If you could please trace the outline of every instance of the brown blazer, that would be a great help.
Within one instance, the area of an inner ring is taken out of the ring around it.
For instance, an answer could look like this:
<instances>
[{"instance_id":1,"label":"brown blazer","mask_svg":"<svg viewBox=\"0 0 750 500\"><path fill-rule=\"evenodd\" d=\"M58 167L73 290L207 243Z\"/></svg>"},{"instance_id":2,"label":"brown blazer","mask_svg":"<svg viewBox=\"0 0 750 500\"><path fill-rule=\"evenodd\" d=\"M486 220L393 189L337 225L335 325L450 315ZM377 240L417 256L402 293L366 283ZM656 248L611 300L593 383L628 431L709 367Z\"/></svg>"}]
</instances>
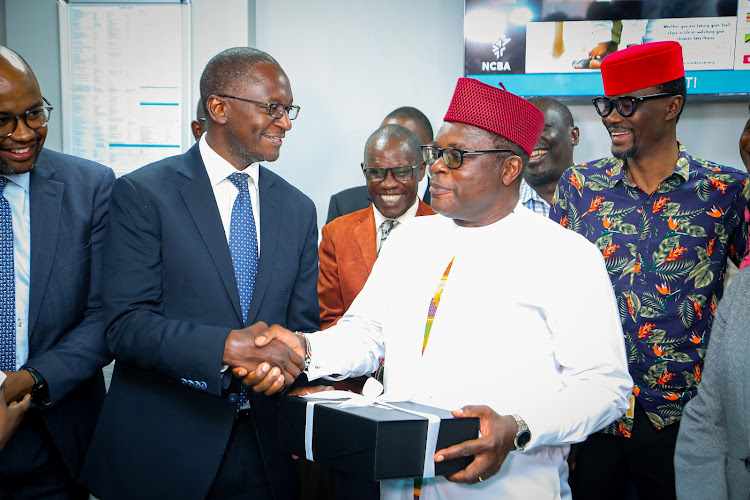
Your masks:
<instances>
[{"instance_id":1,"label":"brown blazer","mask_svg":"<svg viewBox=\"0 0 750 500\"><path fill-rule=\"evenodd\" d=\"M322 228L322 238L319 250L319 258L320 262L318 288L321 322L321 328L325 329L335 324L349 307L364 285L371 271L377 257L376 232L374 213L372 206L337 218ZM420 199L416 216L432 215L436 212Z\"/></svg>"}]
</instances>

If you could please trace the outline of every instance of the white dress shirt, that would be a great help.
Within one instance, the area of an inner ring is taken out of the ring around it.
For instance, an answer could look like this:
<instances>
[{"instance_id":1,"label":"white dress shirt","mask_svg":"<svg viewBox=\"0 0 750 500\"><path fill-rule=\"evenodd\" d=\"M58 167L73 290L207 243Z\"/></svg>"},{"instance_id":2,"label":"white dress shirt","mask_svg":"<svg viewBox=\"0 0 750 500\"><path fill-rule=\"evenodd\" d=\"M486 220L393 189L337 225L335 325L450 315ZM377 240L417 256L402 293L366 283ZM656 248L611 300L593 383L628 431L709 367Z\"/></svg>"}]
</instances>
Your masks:
<instances>
[{"instance_id":1,"label":"white dress shirt","mask_svg":"<svg viewBox=\"0 0 750 500\"><path fill-rule=\"evenodd\" d=\"M207 143L207 132L200 138L199 148L213 191L219 211L228 243L229 242L231 218L231 214L234 203L239 191L236 187L227 177L239 171L215 151ZM252 163L241 172L249 174L248 185L256 228L258 247L258 257L260 257L260 236L259 181L259 163Z\"/></svg>"},{"instance_id":2,"label":"white dress shirt","mask_svg":"<svg viewBox=\"0 0 750 500\"><path fill-rule=\"evenodd\" d=\"M617 305L601 253L589 241L518 205L513 213L492 225L476 228L463 228L444 216L419 217L405 223L381 253L366 284L338 325L308 336L312 355L308 375L311 380L336 373L354 377L375 371L381 356L385 358L385 387L389 396L452 410L467 405L488 405L501 415L518 414L526 421L533 437L525 451L509 453L499 473L474 485L451 483L441 477L424 480L421 500L470 498L569 499L567 457L569 446L625 414L633 382L628 372ZM421 354L428 308L447 265L455 257L441 297L424 355ZM412 499L412 481L383 481L381 485L384 499ZM429 249L405 265L402 257L428 245Z\"/></svg>"},{"instance_id":3,"label":"white dress shirt","mask_svg":"<svg viewBox=\"0 0 750 500\"><path fill-rule=\"evenodd\" d=\"M2 194L8 200L11 211L13 234L15 278L16 330L16 370L20 369L28 360L29 350L28 333L30 276L30 214L29 195L30 173L3 176L9 180Z\"/></svg>"}]
</instances>

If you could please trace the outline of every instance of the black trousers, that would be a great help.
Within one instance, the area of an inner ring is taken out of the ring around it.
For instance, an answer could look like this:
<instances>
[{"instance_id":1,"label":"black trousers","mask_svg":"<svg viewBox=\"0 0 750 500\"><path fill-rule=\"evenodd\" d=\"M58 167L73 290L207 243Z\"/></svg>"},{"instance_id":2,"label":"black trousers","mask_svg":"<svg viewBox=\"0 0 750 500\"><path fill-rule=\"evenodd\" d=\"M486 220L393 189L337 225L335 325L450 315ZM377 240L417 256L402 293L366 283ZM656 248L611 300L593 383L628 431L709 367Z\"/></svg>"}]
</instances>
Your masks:
<instances>
[{"instance_id":1,"label":"black trousers","mask_svg":"<svg viewBox=\"0 0 750 500\"><path fill-rule=\"evenodd\" d=\"M33 408L27 412L19 428L0 453L0 500L35 500L39 499L60 500L88 500L88 492L75 481L69 472L57 447L47 429L39 410Z\"/></svg>"},{"instance_id":2,"label":"black trousers","mask_svg":"<svg viewBox=\"0 0 750 500\"><path fill-rule=\"evenodd\" d=\"M676 440L680 423L670 425L660 431L654 428L643 409L636 399L634 422L631 438L600 434L593 434L583 443L579 444L575 460L575 468L571 472L569 482L574 500L597 500L605 498L611 500L627 500L630 486L634 485L639 500L668 500L676 498L673 460Z\"/></svg>"},{"instance_id":3,"label":"black trousers","mask_svg":"<svg viewBox=\"0 0 750 500\"><path fill-rule=\"evenodd\" d=\"M333 497L334 500L347 500L351 499L364 500L380 500L380 482L362 479L343 472L337 471L333 471L332 475Z\"/></svg>"},{"instance_id":4,"label":"black trousers","mask_svg":"<svg viewBox=\"0 0 750 500\"><path fill-rule=\"evenodd\" d=\"M274 499L273 495L262 460L262 456L250 410L246 410L238 413L231 435L217 474L207 496L208 499L227 500L238 499Z\"/></svg>"}]
</instances>

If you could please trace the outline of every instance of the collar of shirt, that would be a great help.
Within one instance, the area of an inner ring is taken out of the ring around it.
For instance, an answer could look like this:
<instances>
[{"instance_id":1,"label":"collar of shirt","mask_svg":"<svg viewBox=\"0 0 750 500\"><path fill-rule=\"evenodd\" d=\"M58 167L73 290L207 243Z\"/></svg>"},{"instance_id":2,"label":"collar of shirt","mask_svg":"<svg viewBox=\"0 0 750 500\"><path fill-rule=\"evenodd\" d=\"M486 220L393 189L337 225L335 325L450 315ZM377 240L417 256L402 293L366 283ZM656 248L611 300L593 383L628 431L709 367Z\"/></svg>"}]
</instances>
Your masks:
<instances>
[{"instance_id":1,"label":"collar of shirt","mask_svg":"<svg viewBox=\"0 0 750 500\"><path fill-rule=\"evenodd\" d=\"M545 201L523 178L520 184L519 190L519 194L520 202L525 206L531 201L542 203L549 208L550 204Z\"/></svg>"},{"instance_id":2,"label":"collar of shirt","mask_svg":"<svg viewBox=\"0 0 750 500\"><path fill-rule=\"evenodd\" d=\"M401 223L405 222L405 221L415 217L418 210L419 197L416 197L414 203L406 211L406 212L399 217L391 220L395 220ZM379 235L381 224L388 218L381 214L377 209L373 203L372 208L374 213L376 230Z\"/></svg>"},{"instance_id":3,"label":"collar of shirt","mask_svg":"<svg viewBox=\"0 0 750 500\"><path fill-rule=\"evenodd\" d=\"M660 185L674 176L679 176L687 183L690 171L690 157L682 143L678 140L678 145L679 155L673 172L662 181ZM610 187L614 188L618 182L622 182L627 185L633 187L635 187L626 176L624 167L625 161L620 159L613 159L614 161L612 168L606 171L609 176Z\"/></svg>"},{"instance_id":4,"label":"collar of shirt","mask_svg":"<svg viewBox=\"0 0 750 500\"><path fill-rule=\"evenodd\" d=\"M205 167L211 183L212 187L216 187L222 181L227 180L228 176L239 171L211 148L206 139L207 133L200 138L199 148ZM253 188L256 194L258 193L259 163L255 162L246 167L242 172L249 174Z\"/></svg>"},{"instance_id":5,"label":"collar of shirt","mask_svg":"<svg viewBox=\"0 0 750 500\"><path fill-rule=\"evenodd\" d=\"M30 172L25 173L21 174L2 175L5 177L11 182L22 188L28 197L29 192L30 178Z\"/></svg>"},{"instance_id":6,"label":"collar of shirt","mask_svg":"<svg viewBox=\"0 0 750 500\"><path fill-rule=\"evenodd\" d=\"M200 138L199 148L217 205L227 240L229 241L232 208L238 192L237 188L226 177L239 171L211 148L206 139L207 133ZM259 181L259 168L260 164L256 162L251 164L242 171L250 175L249 189L256 228L259 256L260 254L260 241L261 235L260 230Z\"/></svg>"}]
</instances>

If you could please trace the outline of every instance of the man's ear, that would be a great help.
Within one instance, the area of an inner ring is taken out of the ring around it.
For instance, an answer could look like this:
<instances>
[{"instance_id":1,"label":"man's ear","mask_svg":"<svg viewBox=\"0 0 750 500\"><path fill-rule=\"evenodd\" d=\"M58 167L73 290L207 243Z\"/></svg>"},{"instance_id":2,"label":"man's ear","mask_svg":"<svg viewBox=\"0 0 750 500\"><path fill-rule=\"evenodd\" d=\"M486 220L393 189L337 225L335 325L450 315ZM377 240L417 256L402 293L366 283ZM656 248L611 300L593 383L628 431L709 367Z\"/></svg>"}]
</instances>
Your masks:
<instances>
[{"instance_id":1,"label":"man's ear","mask_svg":"<svg viewBox=\"0 0 750 500\"><path fill-rule=\"evenodd\" d=\"M501 178L504 185L508 186L513 183L516 178L521 174L523 167L523 161L518 155L511 155L504 160L501 172Z\"/></svg>"},{"instance_id":2,"label":"man's ear","mask_svg":"<svg viewBox=\"0 0 750 500\"><path fill-rule=\"evenodd\" d=\"M578 127L577 126L573 126L571 130L570 137L571 135L571 142L574 147L578 145L579 143L580 131Z\"/></svg>"},{"instance_id":3,"label":"man's ear","mask_svg":"<svg viewBox=\"0 0 750 500\"><path fill-rule=\"evenodd\" d=\"M418 168L418 181L422 181L425 175L426 171L426 163L422 162Z\"/></svg>"},{"instance_id":4,"label":"man's ear","mask_svg":"<svg viewBox=\"0 0 750 500\"><path fill-rule=\"evenodd\" d=\"M206 104L207 110L211 118L215 122L221 124L225 124L227 121L227 110L226 101L223 100L215 96L211 96L208 100Z\"/></svg>"},{"instance_id":5,"label":"man's ear","mask_svg":"<svg viewBox=\"0 0 750 500\"><path fill-rule=\"evenodd\" d=\"M202 127L200 122L197 120L193 120L191 123L191 129L194 137L196 141L198 141L203 133Z\"/></svg>"},{"instance_id":6,"label":"man's ear","mask_svg":"<svg viewBox=\"0 0 750 500\"><path fill-rule=\"evenodd\" d=\"M666 119L669 120L676 119L680 112L684 103L683 97L680 95L676 95L669 100L669 104L667 110L667 114Z\"/></svg>"}]
</instances>

